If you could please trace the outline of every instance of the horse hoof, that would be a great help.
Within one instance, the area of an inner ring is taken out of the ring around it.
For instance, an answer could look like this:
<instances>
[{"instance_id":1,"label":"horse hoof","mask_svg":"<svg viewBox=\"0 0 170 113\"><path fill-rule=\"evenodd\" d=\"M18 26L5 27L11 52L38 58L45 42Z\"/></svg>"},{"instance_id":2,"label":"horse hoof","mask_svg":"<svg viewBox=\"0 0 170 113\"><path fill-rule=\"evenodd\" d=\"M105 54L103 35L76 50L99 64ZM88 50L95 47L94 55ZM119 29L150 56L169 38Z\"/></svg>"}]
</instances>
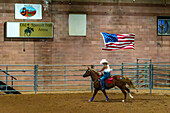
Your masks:
<instances>
[{"instance_id":1,"label":"horse hoof","mask_svg":"<svg viewBox=\"0 0 170 113\"><path fill-rule=\"evenodd\" d=\"M106 98L106 103L108 101Z\"/></svg>"},{"instance_id":2,"label":"horse hoof","mask_svg":"<svg viewBox=\"0 0 170 113\"><path fill-rule=\"evenodd\" d=\"M92 102L92 100L88 100L88 102Z\"/></svg>"},{"instance_id":3,"label":"horse hoof","mask_svg":"<svg viewBox=\"0 0 170 113\"><path fill-rule=\"evenodd\" d=\"M132 96L131 96L130 95L131 99L135 98Z\"/></svg>"},{"instance_id":4,"label":"horse hoof","mask_svg":"<svg viewBox=\"0 0 170 113\"><path fill-rule=\"evenodd\" d=\"M110 98L106 97L106 101L110 100L108 99Z\"/></svg>"},{"instance_id":5,"label":"horse hoof","mask_svg":"<svg viewBox=\"0 0 170 113\"><path fill-rule=\"evenodd\" d=\"M125 100L122 100L122 102L125 102Z\"/></svg>"}]
</instances>

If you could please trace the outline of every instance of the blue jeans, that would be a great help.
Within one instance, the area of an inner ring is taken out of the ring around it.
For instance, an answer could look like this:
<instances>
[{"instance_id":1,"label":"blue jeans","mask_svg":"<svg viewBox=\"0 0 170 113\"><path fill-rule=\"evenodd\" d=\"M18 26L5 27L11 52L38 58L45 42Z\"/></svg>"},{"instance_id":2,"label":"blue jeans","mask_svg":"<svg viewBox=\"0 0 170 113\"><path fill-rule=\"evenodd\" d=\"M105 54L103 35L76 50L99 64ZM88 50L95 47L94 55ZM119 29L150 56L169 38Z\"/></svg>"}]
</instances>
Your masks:
<instances>
[{"instance_id":1,"label":"blue jeans","mask_svg":"<svg viewBox=\"0 0 170 113\"><path fill-rule=\"evenodd\" d=\"M104 74L101 78L101 82L104 89L105 89L105 79L106 79L110 76L110 72L104 72Z\"/></svg>"}]
</instances>

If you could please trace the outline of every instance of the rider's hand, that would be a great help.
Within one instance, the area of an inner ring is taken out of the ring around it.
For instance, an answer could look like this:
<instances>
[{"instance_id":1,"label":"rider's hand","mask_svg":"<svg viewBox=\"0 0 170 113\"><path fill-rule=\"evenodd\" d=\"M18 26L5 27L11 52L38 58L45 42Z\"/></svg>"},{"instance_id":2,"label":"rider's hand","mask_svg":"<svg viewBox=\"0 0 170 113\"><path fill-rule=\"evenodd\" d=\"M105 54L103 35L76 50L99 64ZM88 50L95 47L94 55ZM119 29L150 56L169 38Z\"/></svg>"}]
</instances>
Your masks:
<instances>
[{"instance_id":1,"label":"rider's hand","mask_svg":"<svg viewBox=\"0 0 170 113\"><path fill-rule=\"evenodd\" d=\"M99 70L98 72L100 76L102 74Z\"/></svg>"}]
</instances>

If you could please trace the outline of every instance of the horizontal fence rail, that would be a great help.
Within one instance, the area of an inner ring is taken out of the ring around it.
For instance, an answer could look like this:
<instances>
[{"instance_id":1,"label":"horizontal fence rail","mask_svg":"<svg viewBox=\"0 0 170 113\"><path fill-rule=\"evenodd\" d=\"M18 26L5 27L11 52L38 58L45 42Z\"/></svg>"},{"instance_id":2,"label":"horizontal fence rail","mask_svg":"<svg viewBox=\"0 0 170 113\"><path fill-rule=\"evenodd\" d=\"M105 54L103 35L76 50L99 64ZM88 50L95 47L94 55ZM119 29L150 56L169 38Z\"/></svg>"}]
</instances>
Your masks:
<instances>
[{"instance_id":1,"label":"horizontal fence rail","mask_svg":"<svg viewBox=\"0 0 170 113\"><path fill-rule=\"evenodd\" d=\"M49 92L62 91L88 91L93 90L93 84L90 77L86 78L81 77L85 72L89 66L93 68L98 71L102 68L102 65L4 65L0 65L0 91L8 94L10 93L19 94L22 92L27 91L36 92L34 93L41 92L46 92L51 91ZM165 62L159 63L151 62L151 60L149 59L142 59L149 62L141 62L141 59L140 59L138 59L137 63L125 63L113 65L112 63L110 66L112 70L111 73L112 76L116 75L120 75L125 76L130 78L135 86L139 89L149 89L151 94L153 90L170 90L170 63L163 63Z\"/></svg>"}]
</instances>

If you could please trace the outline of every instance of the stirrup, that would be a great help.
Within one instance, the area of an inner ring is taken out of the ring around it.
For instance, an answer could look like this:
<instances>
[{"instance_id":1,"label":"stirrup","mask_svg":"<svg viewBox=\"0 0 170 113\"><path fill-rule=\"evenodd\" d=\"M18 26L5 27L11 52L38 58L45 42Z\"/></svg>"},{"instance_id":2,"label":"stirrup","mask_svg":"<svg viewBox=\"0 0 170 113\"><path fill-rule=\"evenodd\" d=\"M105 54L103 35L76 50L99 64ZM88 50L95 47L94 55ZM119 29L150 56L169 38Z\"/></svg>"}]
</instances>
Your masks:
<instances>
[{"instance_id":1,"label":"stirrup","mask_svg":"<svg viewBox=\"0 0 170 113\"><path fill-rule=\"evenodd\" d=\"M101 90L104 91L106 89L102 87Z\"/></svg>"}]
</instances>

